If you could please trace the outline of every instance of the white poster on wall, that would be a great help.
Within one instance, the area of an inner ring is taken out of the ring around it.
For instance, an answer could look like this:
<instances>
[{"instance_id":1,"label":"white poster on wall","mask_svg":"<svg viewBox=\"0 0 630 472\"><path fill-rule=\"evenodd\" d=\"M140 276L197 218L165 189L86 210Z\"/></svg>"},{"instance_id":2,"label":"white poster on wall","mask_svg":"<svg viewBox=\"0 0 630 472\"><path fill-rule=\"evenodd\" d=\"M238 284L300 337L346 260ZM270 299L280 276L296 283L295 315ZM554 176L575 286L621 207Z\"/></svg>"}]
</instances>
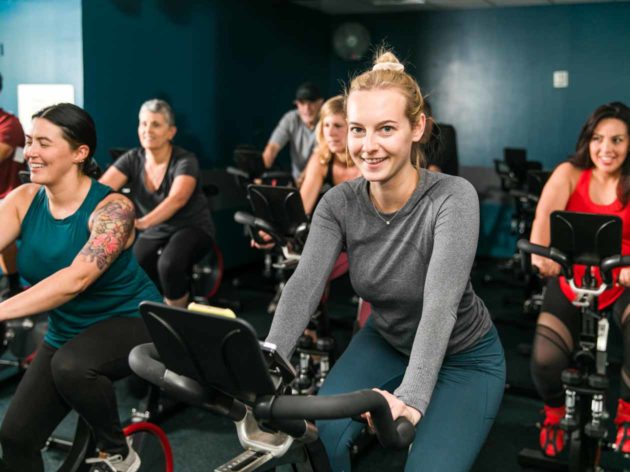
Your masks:
<instances>
[{"instance_id":1,"label":"white poster on wall","mask_svg":"<svg viewBox=\"0 0 630 472\"><path fill-rule=\"evenodd\" d=\"M47 106L62 102L75 103L74 85L70 84L18 84L18 117L24 129L27 130L30 126L31 116L38 111Z\"/></svg>"}]
</instances>

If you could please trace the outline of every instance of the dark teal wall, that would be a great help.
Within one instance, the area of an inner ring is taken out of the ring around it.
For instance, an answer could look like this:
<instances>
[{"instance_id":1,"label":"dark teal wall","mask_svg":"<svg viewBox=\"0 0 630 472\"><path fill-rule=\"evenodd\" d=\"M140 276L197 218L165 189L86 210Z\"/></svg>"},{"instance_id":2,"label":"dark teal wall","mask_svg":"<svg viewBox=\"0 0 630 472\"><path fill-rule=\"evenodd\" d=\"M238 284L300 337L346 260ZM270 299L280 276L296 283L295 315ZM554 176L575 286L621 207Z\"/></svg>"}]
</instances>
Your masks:
<instances>
[{"instance_id":1,"label":"dark teal wall","mask_svg":"<svg viewBox=\"0 0 630 472\"><path fill-rule=\"evenodd\" d=\"M0 107L18 114L17 84L63 83L75 85L75 103L83 105L83 81L81 13L81 0L32 0L26 1L0 0L0 71L4 78L4 88L0 96Z\"/></svg>"},{"instance_id":2,"label":"dark teal wall","mask_svg":"<svg viewBox=\"0 0 630 472\"><path fill-rule=\"evenodd\" d=\"M495 10L490 14L479 11L445 17L438 15L430 15L424 38L431 48L440 51L436 59L426 58L418 63L422 79L433 94L437 116L446 121L453 122L459 131L463 162L467 165L490 165L490 159L500 157L504 146L527 147L529 156L551 168L572 152L582 123L599 104L615 100L630 102L630 28L630 4L608 4ZM569 88L553 89L552 74L554 70L569 70ZM452 27L461 34L444 32Z\"/></svg>"},{"instance_id":3,"label":"dark teal wall","mask_svg":"<svg viewBox=\"0 0 630 472\"><path fill-rule=\"evenodd\" d=\"M224 166L231 161L231 151L237 143L251 143L263 146L280 116L292 106L293 93L298 83L310 78L321 83L324 90L329 74L328 17L313 11L269 1L229 1L156 0L138 1L91 0L83 2L85 105L96 118L103 146L99 157L104 163L108 160L103 151L109 146L137 146L136 126L139 106L146 98L161 97L170 101L176 112L179 131L176 141L197 153L204 168ZM310 21L302 22L306 13Z\"/></svg>"},{"instance_id":4,"label":"dark teal wall","mask_svg":"<svg viewBox=\"0 0 630 472\"><path fill-rule=\"evenodd\" d=\"M176 141L199 154L204 169L223 167L230 162L232 148L238 143L252 143L262 147L279 117L291 106L295 85L308 78L319 82L327 96L338 92L351 73L367 67L370 61L348 64L336 58L330 48L331 27L349 19L363 22L371 31L373 44L386 39L411 66L426 93L430 95L438 120L453 123L458 132L461 165L490 168L505 146L527 147L530 156L551 167L571 152L582 122L596 105L611 100L630 101L630 27L630 3L471 10L344 17L332 17L277 0L88 0L26 1L0 0L0 40L4 45L4 56L0 56L0 70L5 76L6 89L0 97L0 106L16 110L15 86L20 82L74 82L78 99L95 117L99 131L98 160L108 164L107 147L136 145L137 110L144 100L156 96L168 99L176 109L179 131ZM510 253L512 241L506 234L508 212L492 203L484 203L482 229L484 236L480 250L499 255ZM231 214L230 202L221 201L217 215L221 240L237 240L237 229L230 226ZM552 89L552 71L568 69L571 83L568 89Z\"/></svg>"},{"instance_id":5,"label":"dark teal wall","mask_svg":"<svg viewBox=\"0 0 630 472\"><path fill-rule=\"evenodd\" d=\"M111 147L137 146L137 114L142 101L155 97L167 99L175 109L178 131L175 142L195 152L204 169L224 167L232 163L232 152L236 144L249 143L263 147L282 114L291 108L296 86L307 79L320 83L324 93L328 94L330 18L322 14L278 1L266 0L83 0L83 31L85 94L85 107L94 117L98 126L100 143L97 158L103 165L110 162L106 150ZM219 244L223 250L227 267L234 267L260 256L260 252L251 250L241 227L232 221L235 210L244 208L245 202L229 187L230 179L224 172L205 172L226 191L215 202L214 216L217 224Z\"/></svg>"},{"instance_id":6,"label":"dark teal wall","mask_svg":"<svg viewBox=\"0 0 630 472\"><path fill-rule=\"evenodd\" d=\"M552 168L573 151L582 124L598 104L616 100L630 102L630 3L512 8L502 8L335 18L335 25L345 21L359 21L367 26L375 44L385 39L411 65L409 69L418 79L425 94L429 96L437 119L454 125L457 131L460 167L487 167L486 184L482 183L481 231L479 254L506 257L514 252L515 238L510 233L511 204L498 199L498 192L482 187L496 185L493 169L493 159L501 159L503 147L522 147L528 149L528 159L541 161L548 168ZM332 57L330 86L354 70L364 68L368 63L350 65ZM569 88L553 89L552 76L554 70L569 70Z\"/></svg>"},{"instance_id":7,"label":"dark teal wall","mask_svg":"<svg viewBox=\"0 0 630 472\"><path fill-rule=\"evenodd\" d=\"M345 20L358 20L367 26L375 43L386 39L404 59L408 60L425 93L429 95L438 120L454 124L457 130L461 165L492 167L492 160L502 156L502 149L507 146L528 148L529 158L542 161L547 167L552 167L572 152L582 123L596 106L607 101L620 100L630 103L630 4L626 3L606 4L486 9L337 18L335 24ZM334 57L331 61L330 83L334 84L339 77L346 77L352 68ZM553 70L569 70L569 88L555 90L552 86Z\"/></svg>"}]
</instances>

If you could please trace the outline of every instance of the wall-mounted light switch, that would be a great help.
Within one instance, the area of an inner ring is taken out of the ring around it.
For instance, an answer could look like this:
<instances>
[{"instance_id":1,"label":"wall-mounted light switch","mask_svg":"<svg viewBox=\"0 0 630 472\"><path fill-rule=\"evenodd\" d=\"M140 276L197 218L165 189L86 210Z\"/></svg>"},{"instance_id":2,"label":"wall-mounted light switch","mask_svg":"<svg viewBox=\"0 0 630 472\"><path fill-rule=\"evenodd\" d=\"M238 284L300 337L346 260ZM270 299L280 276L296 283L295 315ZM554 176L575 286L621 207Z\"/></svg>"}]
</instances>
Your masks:
<instances>
[{"instance_id":1,"label":"wall-mounted light switch","mask_svg":"<svg viewBox=\"0 0 630 472\"><path fill-rule=\"evenodd\" d=\"M562 71L553 71L553 88L567 88L569 85L569 75L568 71L560 70Z\"/></svg>"}]
</instances>

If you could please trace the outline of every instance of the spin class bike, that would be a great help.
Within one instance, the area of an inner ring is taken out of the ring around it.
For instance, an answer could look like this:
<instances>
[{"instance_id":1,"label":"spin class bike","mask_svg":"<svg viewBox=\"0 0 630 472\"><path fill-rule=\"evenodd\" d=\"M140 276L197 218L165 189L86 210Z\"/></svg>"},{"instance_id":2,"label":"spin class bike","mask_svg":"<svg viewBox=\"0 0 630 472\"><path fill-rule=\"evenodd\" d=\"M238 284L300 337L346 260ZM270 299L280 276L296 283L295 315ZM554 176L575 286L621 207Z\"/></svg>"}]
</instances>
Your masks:
<instances>
[{"instance_id":1,"label":"spin class bike","mask_svg":"<svg viewBox=\"0 0 630 472\"><path fill-rule=\"evenodd\" d=\"M599 310L598 298L608 288L614 284L613 269L630 265L630 256L621 256L622 222L617 216L561 211L556 211L550 215L551 242L549 247L540 246L523 239L519 240L517 246L523 252L549 258L560 265L562 274L569 283L576 296L572 303L580 309L580 332L572 358L572 366L562 372L562 382L564 387L566 413L560 424L567 434L568 460L544 456L540 450L523 449L519 454L519 463L523 466L534 466L548 470L567 470L573 472L596 472L602 470L600 466L603 451L614 450L614 442L608 441L608 413L605 408L609 385L607 349L609 326L609 309ZM579 285L574 275L574 264L587 266ZM595 275L597 268L600 275Z\"/></svg>"},{"instance_id":2,"label":"spin class bike","mask_svg":"<svg viewBox=\"0 0 630 472\"><path fill-rule=\"evenodd\" d=\"M274 250L281 251L281 256L273 266L279 273L279 282L276 294L270 306L274 312L283 289L288 279L297 266L308 235L309 222L304 210L301 197L297 188L262 185L248 185L248 197L253 213L239 211L234 215L235 221L246 226L252 239L262 245L268 243L258 235L261 231L268 234L275 244ZM292 386L294 393L305 394L313 394L320 388L334 362L335 344L331 330L325 302L323 297L317 309L311 316L310 328L317 333L317 340L304 333L298 340L296 349L299 357L298 375Z\"/></svg>"},{"instance_id":3,"label":"spin class bike","mask_svg":"<svg viewBox=\"0 0 630 472\"><path fill-rule=\"evenodd\" d=\"M406 449L412 442L416 433L413 425L405 419L393 420L385 398L372 390L364 390L341 395L323 397L291 395L289 386L296 375L294 368L271 344L260 342L253 328L244 320L191 311L146 301L139 307L154 342L133 348L129 358L131 368L136 374L181 400L229 418L233 420L244 452L233 459L215 468L216 472L268 470L283 464L293 464L293 470L321 471L330 469L313 420L355 417L366 411L371 412L377 436L382 445L389 448Z\"/></svg>"}]
</instances>

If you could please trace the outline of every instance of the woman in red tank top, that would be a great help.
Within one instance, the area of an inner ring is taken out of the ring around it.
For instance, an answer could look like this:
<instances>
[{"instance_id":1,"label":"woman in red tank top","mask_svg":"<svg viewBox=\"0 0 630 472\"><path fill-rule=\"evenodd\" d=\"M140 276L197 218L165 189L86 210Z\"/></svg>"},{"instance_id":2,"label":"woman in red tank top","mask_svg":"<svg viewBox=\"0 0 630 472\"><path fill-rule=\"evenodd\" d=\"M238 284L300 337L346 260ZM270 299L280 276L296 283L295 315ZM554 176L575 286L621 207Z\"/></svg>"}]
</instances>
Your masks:
<instances>
[{"instance_id":1,"label":"woman in red tank top","mask_svg":"<svg viewBox=\"0 0 630 472\"><path fill-rule=\"evenodd\" d=\"M538 204L530 238L533 243L548 246L550 241L549 215L555 210L564 210L617 215L623 220L622 254L630 254L630 166L629 151L630 109L622 103L615 102L597 107L584 125L579 136L574 155L555 169L544 188ZM550 277L537 324L531 363L532 376L537 389L545 403L545 420L540 432L540 444L545 454L555 456L564 448L564 431L559 428L560 419L564 417L564 400L561 373L569 364L579 331L578 309L571 304L575 296L564 277L560 277L560 267L554 261L538 256L532 256L532 262L543 276ZM616 421L618 428L616 443L622 452L630 454L630 351L630 289L630 268L625 268L615 273L616 284L599 297L599 308L612 307L615 318L622 330L624 349L621 389ZM575 270L575 280L580 282L585 268L577 266Z\"/></svg>"}]
</instances>

